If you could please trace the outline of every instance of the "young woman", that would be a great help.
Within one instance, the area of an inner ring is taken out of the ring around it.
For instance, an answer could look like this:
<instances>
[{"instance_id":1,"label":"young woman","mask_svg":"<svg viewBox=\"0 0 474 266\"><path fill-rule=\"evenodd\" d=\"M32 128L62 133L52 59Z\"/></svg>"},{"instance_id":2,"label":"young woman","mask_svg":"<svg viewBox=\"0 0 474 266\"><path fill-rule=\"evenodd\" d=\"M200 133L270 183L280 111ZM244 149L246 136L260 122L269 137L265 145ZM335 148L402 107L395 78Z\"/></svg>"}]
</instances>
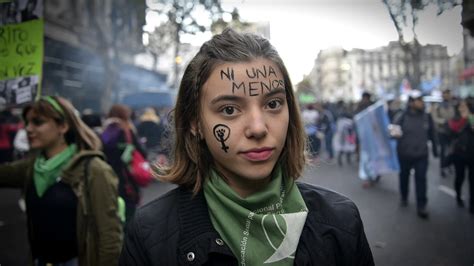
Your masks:
<instances>
[{"instance_id":1,"label":"young woman","mask_svg":"<svg viewBox=\"0 0 474 266\"><path fill-rule=\"evenodd\" d=\"M237 33L228 29L204 44L185 70L178 95L174 116L175 143L172 163L163 178L179 185L176 189L138 210L128 229L120 260L120 265L294 265L374 265L357 207L350 200L329 190L302 183L295 183L295 179L301 176L304 167L305 135L299 112L288 73L279 55L266 39L254 35Z\"/></svg>"},{"instance_id":2,"label":"young woman","mask_svg":"<svg viewBox=\"0 0 474 266\"><path fill-rule=\"evenodd\" d=\"M126 220L127 222L134 214L136 208L140 201L140 188L133 179L128 170L128 166L122 159L122 155L126 147L127 143L133 144L143 156L146 159L146 154L138 140L131 118L132 112L130 108L125 105L115 104L110 109L105 122L105 128L101 135L101 139L104 145L104 152L109 163L119 178L119 183L118 187L119 195L124 199L126 208L125 212Z\"/></svg>"},{"instance_id":3,"label":"young woman","mask_svg":"<svg viewBox=\"0 0 474 266\"><path fill-rule=\"evenodd\" d=\"M448 121L448 125L451 135L451 140L452 150L451 157L455 167L455 178L454 185L456 193L456 201L459 207L464 207L464 202L462 198L462 187L465 179L466 171L468 169L469 189L470 196L469 201L469 209L471 214L474 214L474 116L471 112L466 99L461 101L456 107L454 117Z\"/></svg>"},{"instance_id":4,"label":"young woman","mask_svg":"<svg viewBox=\"0 0 474 266\"><path fill-rule=\"evenodd\" d=\"M47 96L24 108L23 115L30 147L37 152L33 157L0 166L0 187L15 187L24 189L27 212L28 235L31 248L33 265L113 265L117 263L121 247L122 233L122 226L118 216L118 204L117 179L112 169L103 159L103 155L100 151L100 141L92 131L78 117L73 106L66 100L59 97Z\"/></svg>"}]
</instances>

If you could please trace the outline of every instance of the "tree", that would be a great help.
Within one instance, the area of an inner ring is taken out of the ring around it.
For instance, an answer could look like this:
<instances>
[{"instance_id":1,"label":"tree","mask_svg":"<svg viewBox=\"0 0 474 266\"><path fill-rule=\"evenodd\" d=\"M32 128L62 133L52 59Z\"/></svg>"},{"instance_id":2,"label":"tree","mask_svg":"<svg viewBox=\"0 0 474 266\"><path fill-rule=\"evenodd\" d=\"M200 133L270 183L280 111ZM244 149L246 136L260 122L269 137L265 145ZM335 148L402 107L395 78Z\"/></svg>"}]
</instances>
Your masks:
<instances>
[{"instance_id":1,"label":"tree","mask_svg":"<svg viewBox=\"0 0 474 266\"><path fill-rule=\"evenodd\" d=\"M404 61L406 71L405 75L411 83L411 87L418 90L421 82L420 59L420 46L416 31L416 26L418 22L418 13L430 5L438 5L438 16L446 10L461 4L461 0L382 0L387 9L391 19L396 29L398 36L398 41L404 53L403 61ZM410 41L405 40L404 28L408 26L410 21L411 31L413 35L413 39ZM410 68L413 71L410 73Z\"/></svg>"},{"instance_id":2,"label":"tree","mask_svg":"<svg viewBox=\"0 0 474 266\"><path fill-rule=\"evenodd\" d=\"M179 71L179 61L176 59L180 58L180 51L181 37L186 34L191 34L193 35L199 32L204 32L209 30L211 23L222 17L223 11L219 0L149 0L147 3L151 12L155 12L162 16L166 16L165 27L162 32L165 34L169 34L174 45L174 56L175 60L173 73L174 77L173 86L177 88ZM205 14L211 20L202 20Z\"/></svg>"},{"instance_id":3,"label":"tree","mask_svg":"<svg viewBox=\"0 0 474 266\"><path fill-rule=\"evenodd\" d=\"M136 33L136 29L141 27L136 24L143 24L145 7L143 1L139 0L128 1L126 0L105 0L101 1L95 0L85 0L83 3L87 9L88 15L88 24L94 33L96 40L95 47L102 58L104 66L104 77L105 81L103 93L101 96L101 103L102 111L107 111L111 103L113 90L116 89L116 83L120 76L121 54L125 52L131 54L141 48L141 41L137 37L142 35Z\"/></svg>"},{"instance_id":4,"label":"tree","mask_svg":"<svg viewBox=\"0 0 474 266\"><path fill-rule=\"evenodd\" d=\"M146 44L147 51L153 56L154 63L153 63L155 70L158 65L159 56L165 53L172 44L173 46L172 32L174 32L173 25L169 22L164 22L161 26L154 28L153 32L148 33L148 44Z\"/></svg>"},{"instance_id":5,"label":"tree","mask_svg":"<svg viewBox=\"0 0 474 266\"><path fill-rule=\"evenodd\" d=\"M296 86L298 92L312 92L311 80L310 79L308 76L305 76Z\"/></svg>"},{"instance_id":6,"label":"tree","mask_svg":"<svg viewBox=\"0 0 474 266\"><path fill-rule=\"evenodd\" d=\"M230 14L232 19L228 22L222 18L220 18L212 23L211 27L211 31L215 34L222 32L225 28L230 27L235 30L239 32L244 32L250 28L253 24L248 22L243 21L240 19L240 15L238 11L238 9L234 8L234 9Z\"/></svg>"}]
</instances>

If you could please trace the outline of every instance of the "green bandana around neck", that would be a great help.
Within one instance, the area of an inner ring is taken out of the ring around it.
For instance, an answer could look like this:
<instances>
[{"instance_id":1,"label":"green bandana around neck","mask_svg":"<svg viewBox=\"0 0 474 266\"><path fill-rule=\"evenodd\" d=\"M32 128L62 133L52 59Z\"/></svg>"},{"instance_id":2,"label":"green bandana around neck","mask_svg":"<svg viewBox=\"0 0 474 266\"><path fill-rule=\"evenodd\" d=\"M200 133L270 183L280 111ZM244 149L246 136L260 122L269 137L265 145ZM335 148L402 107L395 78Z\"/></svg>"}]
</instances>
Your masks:
<instances>
[{"instance_id":1,"label":"green bandana around neck","mask_svg":"<svg viewBox=\"0 0 474 266\"><path fill-rule=\"evenodd\" d=\"M293 265L296 250L303 227L305 223L308 211L303 199L296 185L292 179L283 177L280 167L276 167L270 182L264 190L255 193L245 198L240 197L214 170L210 170L210 177L206 179L203 189L208 206L212 224L217 231L230 248L239 261L239 265Z\"/></svg>"},{"instance_id":2,"label":"green bandana around neck","mask_svg":"<svg viewBox=\"0 0 474 266\"><path fill-rule=\"evenodd\" d=\"M77 151L77 147L74 143L58 154L48 159L45 158L42 154L36 158L34 165L34 182L37 193L39 197L42 197L47 189L56 182L60 172L64 167L70 160Z\"/></svg>"}]
</instances>

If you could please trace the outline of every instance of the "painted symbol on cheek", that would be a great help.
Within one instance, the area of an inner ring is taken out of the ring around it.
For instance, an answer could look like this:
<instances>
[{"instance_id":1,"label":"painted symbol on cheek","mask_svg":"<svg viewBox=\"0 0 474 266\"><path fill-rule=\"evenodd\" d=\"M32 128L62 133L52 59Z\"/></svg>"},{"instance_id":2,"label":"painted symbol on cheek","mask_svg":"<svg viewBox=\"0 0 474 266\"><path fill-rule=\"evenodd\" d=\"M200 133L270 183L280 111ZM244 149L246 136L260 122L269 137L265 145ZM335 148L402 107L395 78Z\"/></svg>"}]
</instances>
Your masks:
<instances>
[{"instance_id":1,"label":"painted symbol on cheek","mask_svg":"<svg viewBox=\"0 0 474 266\"><path fill-rule=\"evenodd\" d=\"M226 146L225 142L229 137L230 133L230 129L228 126L221 124L217 124L214 128L213 130L215 138L221 143L221 147L227 154L227 150L230 148L227 146Z\"/></svg>"}]
</instances>

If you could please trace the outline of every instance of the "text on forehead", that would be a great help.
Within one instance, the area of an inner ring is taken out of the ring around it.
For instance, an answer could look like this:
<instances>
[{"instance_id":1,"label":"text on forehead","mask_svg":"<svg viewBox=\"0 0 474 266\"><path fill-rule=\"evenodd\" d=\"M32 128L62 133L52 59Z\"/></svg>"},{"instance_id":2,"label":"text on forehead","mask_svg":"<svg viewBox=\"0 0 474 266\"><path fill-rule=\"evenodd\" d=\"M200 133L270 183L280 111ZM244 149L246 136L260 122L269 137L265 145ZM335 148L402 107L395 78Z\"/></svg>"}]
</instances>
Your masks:
<instances>
[{"instance_id":1,"label":"text on forehead","mask_svg":"<svg viewBox=\"0 0 474 266\"><path fill-rule=\"evenodd\" d=\"M244 95L255 96L262 94L266 91L270 92L273 90L279 89L283 89L285 88L283 80L271 80L269 79L267 83L267 81L253 82L247 82L249 83L241 82L242 83L238 84L235 82L232 83L232 92L234 95L236 91L243 91Z\"/></svg>"},{"instance_id":2,"label":"text on forehead","mask_svg":"<svg viewBox=\"0 0 474 266\"><path fill-rule=\"evenodd\" d=\"M260 79L262 78L269 79L264 81L236 82L235 81L234 69L232 67L228 67L220 70L220 76L221 80L225 80L232 81L232 93L234 94L238 91L242 91L244 95L255 96L262 94L266 91L270 92L276 89L285 89L284 81L278 78L274 68L271 66L262 65L261 67L253 67L245 69L245 73L248 79Z\"/></svg>"},{"instance_id":3,"label":"text on forehead","mask_svg":"<svg viewBox=\"0 0 474 266\"><path fill-rule=\"evenodd\" d=\"M257 78L269 78L273 75L276 79L277 77L276 72L272 66L267 66L263 65L261 68L257 67L257 68L252 67L251 69L246 68L245 72L248 78L252 79ZM223 79L224 81L224 77L228 79L230 82L230 80L234 81L234 69L232 68L227 67L226 70L221 69L220 76L222 81Z\"/></svg>"}]
</instances>

